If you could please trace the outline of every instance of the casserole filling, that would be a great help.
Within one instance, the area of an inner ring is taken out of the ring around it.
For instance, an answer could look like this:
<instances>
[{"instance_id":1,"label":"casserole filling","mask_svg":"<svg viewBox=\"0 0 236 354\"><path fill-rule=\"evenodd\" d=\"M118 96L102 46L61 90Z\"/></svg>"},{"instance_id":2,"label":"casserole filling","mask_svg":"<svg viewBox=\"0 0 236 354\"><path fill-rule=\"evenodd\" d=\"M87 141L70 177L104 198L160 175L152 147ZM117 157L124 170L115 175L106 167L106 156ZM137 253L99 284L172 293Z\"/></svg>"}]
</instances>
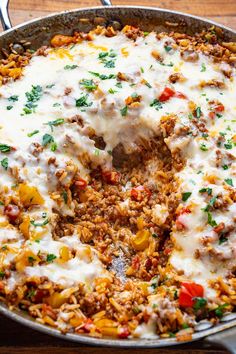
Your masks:
<instances>
[{"instance_id":1,"label":"casserole filling","mask_svg":"<svg viewBox=\"0 0 236 354\"><path fill-rule=\"evenodd\" d=\"M99 27L88 34L77 33L73 36L57 35L52 39L50 47L43 47L33 54L28 51L24 56L10 54L0 65L0 151L1 158L0 191L0 296L8 305L25 310L39 322L58 328L64 332L87 333L94 336L133 337L160 337L176 336L178 340L189 340L198 321L205 318L216 324L225 312L232 311L236 302L235 286L236 168L235 156L236 134L236 87L234 61L234 44L219 44L214 29L200 36L192 37L178 33L148 33L127 25L122 31Z\"/></svg>"}]
</instances>

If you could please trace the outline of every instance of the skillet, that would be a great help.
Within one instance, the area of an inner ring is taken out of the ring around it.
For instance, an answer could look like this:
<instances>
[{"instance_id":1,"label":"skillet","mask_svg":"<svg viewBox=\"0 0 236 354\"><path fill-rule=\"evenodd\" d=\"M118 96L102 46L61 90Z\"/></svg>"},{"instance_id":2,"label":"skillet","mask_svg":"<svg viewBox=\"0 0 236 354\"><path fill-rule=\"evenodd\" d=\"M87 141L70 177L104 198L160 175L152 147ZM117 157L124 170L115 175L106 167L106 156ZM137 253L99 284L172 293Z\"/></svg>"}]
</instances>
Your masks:
<instances>
[{"instance_id":1,"label":"skillet","mask_svg":"<svg viewBox=\"0 0 236 354\"><path fill-rule=\"evenodd\" d=\"M9 0L0 0L0 18L5 31L0 36L0 48L7 48L11 42L18 46L30 42L30 49L36 49L44 45L48 44L53 35L58 33L71 34L76 30L86 32L92 29L102 18L105 23L110 23L115 26L129 24L142 27L146 31L154 30L158 32L176 30L192 35L213 25L223 30L225 41L236 41L236 32L224 26L193 16L169 10L149 7L125 6L112 6L110 0L101 0L103 7L85 8L54 14L22 24L12 28L8 13L8 4ZM71 333L63 334L57 330L38 323L22 312L18 311L10 311L5 305L0 303L0 313L22 324L34 329L59 338L90 345L133 348L157 348L176 345L181 343L174 338L162 339L129 339L125 340L115 339L99 339L83 335L76 335ZM205 320L198 324L192 337L192 341L203 340L209 343L213 343L228 349L232 353L236 353L236 314L233 313L224 315L219 324L213 327L211 323Z\"/></svg>"}]
</instances>

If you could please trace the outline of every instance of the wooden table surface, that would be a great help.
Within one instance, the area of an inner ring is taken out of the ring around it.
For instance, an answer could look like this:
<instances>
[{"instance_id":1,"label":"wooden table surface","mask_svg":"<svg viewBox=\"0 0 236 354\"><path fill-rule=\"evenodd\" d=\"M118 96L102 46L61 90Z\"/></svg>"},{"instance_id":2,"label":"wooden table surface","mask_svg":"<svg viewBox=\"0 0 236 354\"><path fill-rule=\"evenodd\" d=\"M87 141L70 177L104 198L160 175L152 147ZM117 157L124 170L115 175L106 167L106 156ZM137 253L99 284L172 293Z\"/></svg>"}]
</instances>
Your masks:
<instances>
[{"instance_id":1,"label":"wooden table surface","mask_svg":"<svg viewBox=\"0 0 236 354\"><path fill-rule=\"evenodd\" d=\"M69 354L76 353L85 354L109 354L111 349L107 348L96 348L84 346L53 338L21 326L7 319L0 317L0 354L42 353L46 351L47 354L60 354L64 353ZM155 6L189 13L211 19L230 27L236 29L236 0L135 0L115 0L113 4L132 5ZM95 6L100 4L98 0L84 0L80 2L75 0L10 0L10 6L11 18L14 25L33 18L46 15L51 12L61 11L81 7ZM189 354L222 354L227 352L214 348L208 348L202 344L198 343L193 343L176 348L161 350L145 350L145 354L149 354L160 353L165 354L169 353L178 354L182 353ZM144 350L112 349L113 354L143 354Z\"/></svg>"}]
</instances>

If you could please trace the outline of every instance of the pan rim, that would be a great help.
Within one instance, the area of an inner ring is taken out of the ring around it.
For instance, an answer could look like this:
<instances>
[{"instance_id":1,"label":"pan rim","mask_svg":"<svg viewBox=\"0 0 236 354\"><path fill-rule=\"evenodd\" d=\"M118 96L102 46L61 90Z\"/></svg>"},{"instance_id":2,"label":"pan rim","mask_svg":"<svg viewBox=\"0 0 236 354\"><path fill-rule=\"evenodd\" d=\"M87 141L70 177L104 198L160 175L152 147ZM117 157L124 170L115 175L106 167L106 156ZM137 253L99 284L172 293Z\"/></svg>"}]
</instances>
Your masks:
<instances>
[{"instance_id":1,"label":"pan rim","mask_svg":"<svg viewBox=\"0 0 236 354\"><path fill-rule=\"evenodd\" d=\"M181 345L197 341L202 339L212 334L218 333L236 326L236 319L230 321L226 323L219 324L208 329L198 332L193 333L192 339L188 341L177 341L176 338L164 338L166 339L158 338L148 339L143 338L131 339L118 339L100 338L88 336L81 334L68 333L64 334L59 330L49 326L39 323L29 316L27 315L23 316L20 310L11 311L5 304L0 303L0 313L4 315L14 321L24 326L29 328L40 332L63 340L89 345L100 347L127 348L160 348Z\"/></svg>"},{"instance_id":2,"label":"pan rim","mask_svg":"<svg viewBox=\"0 0 236 354\"><path fill-rule=\"evenodd\" d=\"M235 30L216 21L211 20L207 18L202 17L179 11L169 10L171 9L156 7L140 6L122 5L124 6L118 5L114 5L112 6L106 6L108 7L101 6L85 7L77 8L70 10L66 10L58 12L54 12L49 14L45 16L41 16L25 22L19 24L7 30L0 33L0 38L25 26L32 24L61 15L61 16L78 12L96 10L100 10L105 9L109 11L109 9L134 9L147 10L157 12L163 12L168 14L179 15L190 19L194 19L209 25L214 25L222 29L232 33L236 35L236 28Z\"/></svg>"}]
</instances>

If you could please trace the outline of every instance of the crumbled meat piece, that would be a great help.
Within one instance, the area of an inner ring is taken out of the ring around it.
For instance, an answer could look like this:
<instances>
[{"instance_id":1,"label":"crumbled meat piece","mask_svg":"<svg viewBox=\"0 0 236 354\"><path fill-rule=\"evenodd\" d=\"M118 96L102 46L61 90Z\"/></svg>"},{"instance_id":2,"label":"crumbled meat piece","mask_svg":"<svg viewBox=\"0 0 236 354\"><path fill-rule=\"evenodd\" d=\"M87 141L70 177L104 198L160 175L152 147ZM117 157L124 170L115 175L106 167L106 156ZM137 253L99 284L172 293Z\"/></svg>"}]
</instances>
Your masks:
<instances>
[{"instance_id":1,"label":"crumbled meat piece","mask_svg":"<svg viewBox=\"0 0 236 354\"><path fill-rule=\"evenodd\" d=\"M41 47L36 51L34 55L37 56L45 56L45 58L48 54L48 51L47 53L48 46L43 46Z\"/></svg>"},{"instance_id":2,"label":"crumbled meat piece","mask_svg":"<svg viewBox=\"0 0 236 354\"><path fill-rule=\"evenodd\" d=\"M32 154L36 157L38 157L41 152L42 154L43 148L43 146L38 143L32 143L30 147L30 150Z\"/></svg>"},{"instance_id":3,"label":"crumbled meat piece","mask_svg":"<svg viewBox=\"0 0 236 354\"><path fill-rule=\"evenodd\" d=\"M64 93L66 96L70 94L72 92L72 88L68 87L66 87Z\"/></svg>"},{"instance_id":4,"label":"crumbled meat piece","mask_svg":"<svg viewBox=\"0 0 236 354\"><path fill-rule=\"evenodd\" d=\"M187 79L182 75L184 74L178 73L174 73L169 76L169 81L174 84L174 83L179 82L183 82Z\"/></svg>"}]
</instances>

